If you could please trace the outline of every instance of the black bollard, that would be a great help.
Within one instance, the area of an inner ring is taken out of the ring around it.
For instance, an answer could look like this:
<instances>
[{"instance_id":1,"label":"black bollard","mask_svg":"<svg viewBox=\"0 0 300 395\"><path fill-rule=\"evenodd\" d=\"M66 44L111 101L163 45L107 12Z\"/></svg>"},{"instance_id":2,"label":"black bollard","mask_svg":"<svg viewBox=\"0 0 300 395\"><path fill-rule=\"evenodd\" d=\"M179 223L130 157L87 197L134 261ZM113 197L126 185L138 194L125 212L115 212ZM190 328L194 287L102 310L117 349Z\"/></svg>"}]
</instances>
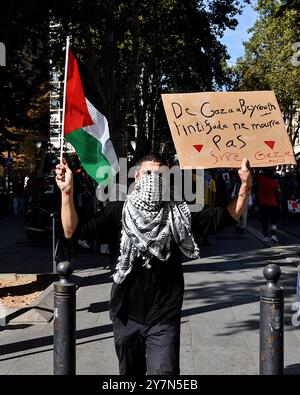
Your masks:
<instances>
[{"instance_id":1,"label":"black bollard","mask_svg":"<svg viewBox=\"0 0 300 395\"><path fill-rule=\"evenodd\" d=\"M283 345L284 333L284 323L283 319L284 305L284 290L277 283L281 275L281 269L276 264L270 264L264 268L263 273L268 283L261 288L260 301L260 375L283 375L283 361L284 349Z\"/></svg>"},{"instance_id":2,"label":"black bollard","mask_svg":"<svg viewBox=\"0 0 300 395\"><path fill-rule=\"evenodd\" d=\"M63 261L58 264L57 269L60 279L58 282L54 283L54 375L76 375L76 292L76 286L68 281L72 271L71 263L67 261Z\"/></svg>"}]
</instances>

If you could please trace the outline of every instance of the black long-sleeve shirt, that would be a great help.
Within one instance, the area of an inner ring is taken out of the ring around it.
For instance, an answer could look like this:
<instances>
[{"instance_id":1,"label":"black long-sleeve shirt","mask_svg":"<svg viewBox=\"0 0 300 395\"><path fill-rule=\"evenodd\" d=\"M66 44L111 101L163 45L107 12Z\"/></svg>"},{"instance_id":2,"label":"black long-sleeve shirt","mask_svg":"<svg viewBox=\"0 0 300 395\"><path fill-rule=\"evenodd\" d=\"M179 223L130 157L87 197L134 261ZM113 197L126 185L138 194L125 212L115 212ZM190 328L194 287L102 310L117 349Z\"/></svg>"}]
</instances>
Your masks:
<instances>
[{"instance_id":1,"label":"black long-sleeve shirt","mask_svg":"<svg viewBox=\"0 0 300 395\"><path fill-rule=\"evenodd\" d=\"M151 269L142 266L143 262L138 257L133 263L133 269L127 276L122 284L113 284L110 303L110 314L112 321L116 316L125 322L129 319L143 324L150 325L156 322L170 322L179 320L183 301L184 285L182 263L182 253L174 241L171 245L171 257L166 261L161 261L154 256L150 261ZM87 223L82 225L83 233L89 238L96 235L100 239L108 243L110 251L113 271L117 263L120 245L122 225L121 221L124 202L110 202L103 211ZM230 226L236 222L225 208L207 208L192 214L192 232L196 238L219 231L225 226Z\"/></svg>"}]
</instances>

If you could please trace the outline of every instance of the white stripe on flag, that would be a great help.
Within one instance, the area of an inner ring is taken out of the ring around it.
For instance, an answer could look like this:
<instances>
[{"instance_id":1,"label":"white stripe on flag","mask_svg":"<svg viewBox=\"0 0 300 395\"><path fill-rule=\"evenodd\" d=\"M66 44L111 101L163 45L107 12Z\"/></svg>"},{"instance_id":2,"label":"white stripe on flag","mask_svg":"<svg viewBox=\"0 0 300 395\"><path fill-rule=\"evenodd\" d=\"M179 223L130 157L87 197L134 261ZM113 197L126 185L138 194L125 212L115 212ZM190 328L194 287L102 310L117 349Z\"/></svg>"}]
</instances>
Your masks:
<instances>
[{"instance_id":1,"label":"white stripe on flag","mask_svg":"<svg viewBox=\"0 0 300 395\"><path fill-rule=\"evenodd\" d=\"M101 143L102 147L102 152L104 156L105 156L116 173L119 171L119 163L111 140L110 139L108 124L106 117L101 113L91 104L87 98L86 101L89 113L94 123L93 125L87 126L83 128L86 132L95 138Z\"/></svg>"}]
</instances>

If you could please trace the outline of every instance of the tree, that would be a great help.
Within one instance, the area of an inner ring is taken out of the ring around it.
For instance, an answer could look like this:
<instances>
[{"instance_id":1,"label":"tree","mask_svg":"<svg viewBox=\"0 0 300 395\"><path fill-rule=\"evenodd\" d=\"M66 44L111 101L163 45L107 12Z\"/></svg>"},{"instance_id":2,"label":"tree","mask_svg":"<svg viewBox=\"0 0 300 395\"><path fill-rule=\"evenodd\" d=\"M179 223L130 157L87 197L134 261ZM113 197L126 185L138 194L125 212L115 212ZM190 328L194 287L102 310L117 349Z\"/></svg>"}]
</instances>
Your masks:
<instances>
[{"instance_id":1,"label":"tree","mask_svg":"<svg viewBox=\"0 0 300 395\"><path fill-rule=\"evenodd\" d=\"M102 96L103 110L108 119L113 142L125 136L125 149L119 144L119 155L130 153L137 158L147 151L159 149L164 138L170 138L160 96L164 92L186 92L219 89L228 80L224 66L228 57L225 47L218 41L226 27L234 28L237 22L233 17L240 11L242 2L233 0L207 1L188 0L183 2L178 0L136 1L104 0L100 1L74 0L59 1L53 0L51 4L51 17L54 24L51 35L51 60L62 72L64 55L62 49L67 34L72 34L72 49L85 64L93 77Z\"/></svg>"},{"instance_id":2,"label":"tree","mask_svg":"<svg viewBox=\"0 0 300 395\"><path fill-rule=\"evenodd\" d=\"M300 0L291 1L273 0L259 0L257 8L259 14L259 18L255 24L249 31L253 33L251 39L245 43L245 57L238 59L237 65L232 69L234 81L232 89L249 90L273 90L275 93L287 124L287 129L293 145L299 137L300 119L300 67L296 67L292 61L294 55L293 44L300 41L299 16Z\"/></svg>"},{"instance_id":3,"label":"tree","mask_svg":"<svg viewBox=\"0 0 300 395\"><path fill-rule=\"evenodd\" d=\"M7 51L7 67L0 67L0 104L1 108L0 123L0 152L8 151L12 145L17 146L18 152L33 155L35 147L33 142L39 140L49 140L49 96L50 88L48 83L49 77L49 62L48 51L49 29L49 10L46 3L35 0L24 2L17 0L1 3L0 26L0 41L5 43Z\"/></svg>"}]
</instances>

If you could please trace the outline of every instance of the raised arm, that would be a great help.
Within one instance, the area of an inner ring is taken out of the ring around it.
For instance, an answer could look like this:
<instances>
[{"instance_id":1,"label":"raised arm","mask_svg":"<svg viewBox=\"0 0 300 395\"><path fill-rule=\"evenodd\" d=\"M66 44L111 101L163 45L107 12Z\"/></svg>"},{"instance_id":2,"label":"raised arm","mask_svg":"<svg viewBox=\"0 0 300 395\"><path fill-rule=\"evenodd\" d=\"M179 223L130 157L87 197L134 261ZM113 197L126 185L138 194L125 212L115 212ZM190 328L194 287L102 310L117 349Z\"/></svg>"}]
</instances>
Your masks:
<instances>
[{"instance_id":1,"label":"raised arm","mask_svg":"<svg viewBox=\"0 0 300 395\"><path fill-rule=\"evenodd\" d=\"M74 199L73 192L74 194L73 183L73 177L72 172L64 160L63 163L56 166L56 182L61 191L61 218L62 224L66 238L71 238L78 224L78 218L75 207L74 203Z\"/></svg>"},{"instance_id":2,"label":"raised arm","mask_svg":"<svg viewBox=\"0 0 300 395\"><path fill-rule=\"evenodd\" d=\"M250 169L250 165L248 160L244 158L242 164L241 169L239 169L238 173L241 180L241 185L238 193L238 197L230 202L227 206L228 211L235 220L238 220L247 207L248 203L249 196L251 192L252 179L252 175Z\"/></svg>"}]
</instances>

